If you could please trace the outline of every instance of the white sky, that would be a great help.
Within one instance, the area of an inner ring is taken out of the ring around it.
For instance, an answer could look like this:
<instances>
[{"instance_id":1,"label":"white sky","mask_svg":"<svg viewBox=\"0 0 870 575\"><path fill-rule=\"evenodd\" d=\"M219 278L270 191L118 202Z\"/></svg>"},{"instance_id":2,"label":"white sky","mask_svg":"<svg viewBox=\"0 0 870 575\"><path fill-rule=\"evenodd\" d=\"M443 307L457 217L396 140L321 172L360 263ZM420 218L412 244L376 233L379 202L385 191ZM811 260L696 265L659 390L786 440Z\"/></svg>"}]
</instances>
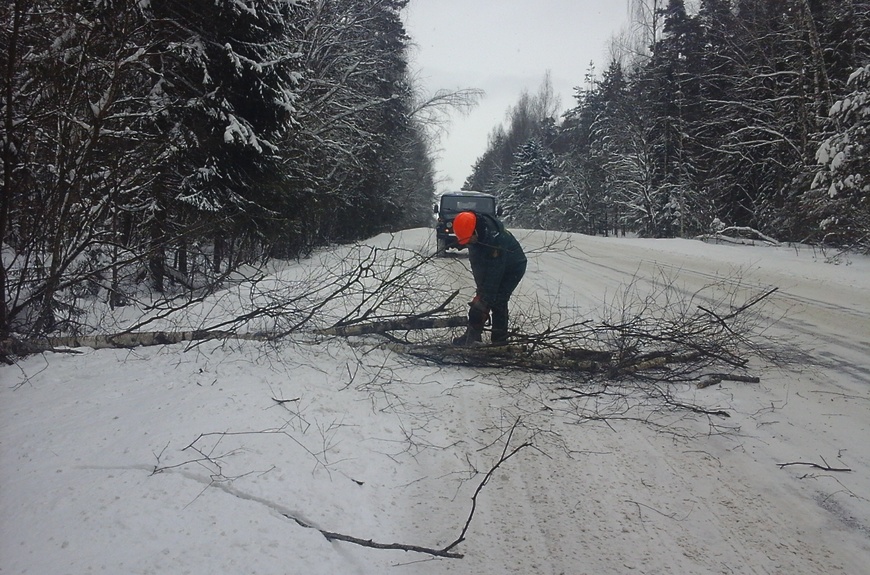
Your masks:
<instances>
[{"instance_id":1,"label":"white sky","mask_svg":"<svg viewBox=\"0 0 870 575\"><path fill-rule=\"evenodd\" d=\"M564 110L574 105L575 87L581 85L592 61L600 73L607 64L609 42L627 23L627 0L429 0L412 0L405 12L406 28L416 48L411 54L411 66L416 70L418 86L430 94L440 89L480 88L486 92L484 99L468 116L454 114L447 136L441 139L440 157L436 165L439 191L460 188L476 159L484 153L489 133L504 120L507 110L516 103L524 89L535 94L549 69L556 94Z\"/></svg>"}]
</instances>

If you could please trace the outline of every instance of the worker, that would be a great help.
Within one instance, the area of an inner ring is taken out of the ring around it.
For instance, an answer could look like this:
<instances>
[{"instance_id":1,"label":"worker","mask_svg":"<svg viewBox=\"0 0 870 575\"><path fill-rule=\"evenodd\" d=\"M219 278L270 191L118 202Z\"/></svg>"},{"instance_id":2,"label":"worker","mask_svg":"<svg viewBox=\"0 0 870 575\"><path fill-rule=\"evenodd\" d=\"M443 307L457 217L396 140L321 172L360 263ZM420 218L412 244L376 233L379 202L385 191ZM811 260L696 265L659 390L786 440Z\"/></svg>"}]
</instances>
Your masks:
<instances>
[{"instance_id":1,"label":"worker","mask_svg":"<svg viewBox=\"0 0 870 575\"><path fill-rule=\"evenodd\" d=\"M456 345L468 346L482 341L482 332L491 312L491 340L493 344L504 344L508 338L508 304L510 297L524 275L527 264L527 259L519 243L500 221L488 214L465 211L456 216L453 223L453 231L459 245L467 246L472 273L476 286L476 294L471 302L466 332L452 341Z\"/></svg>"}]
</instances>

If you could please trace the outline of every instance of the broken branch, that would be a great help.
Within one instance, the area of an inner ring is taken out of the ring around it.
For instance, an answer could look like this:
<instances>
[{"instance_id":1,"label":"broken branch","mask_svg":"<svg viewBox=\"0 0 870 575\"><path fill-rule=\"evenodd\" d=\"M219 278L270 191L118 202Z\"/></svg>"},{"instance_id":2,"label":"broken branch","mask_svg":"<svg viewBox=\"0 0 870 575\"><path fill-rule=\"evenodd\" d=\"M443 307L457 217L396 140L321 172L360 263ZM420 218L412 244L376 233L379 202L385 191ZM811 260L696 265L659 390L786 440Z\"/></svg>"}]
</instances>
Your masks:
<instances>
[{"instance_id":1,"label":"broken branch","mask_svg":"<svg viewBox=\"0 0 870 575\"><path fill-rule=\"evenodd\" d=\"M514 423L508 435L502 455L498 462L490 469L476 489L472 497L472 507L466 522L458 538L442 550L446 552L458 545L465 540L465 536L469 528L476 509L477 497L497 469L506 461L512 457L522 449L531 446L531 443L526 442L516 447L508 453L507 451L510 445L512 436L516 428L520 421L519 417Z\"/></svg>"},{"instance_id":2,"label":"broken branch","mask_svg":"<svg viewBox=\"0 0 870 575\"><path fill-rule=\"evenodd\" d=\"M782 469L789 466L808 466L827 471L836 472L849 472L853 471L849 468L835 468L828 465L826 461L822 457L823 465L815 463L809 462L796 462L782 463L776 464Z\"/></svg>"},{"instance_id":3,"label":"broken branch","mask_svg":"<svg viewBox=\"0 0 870 575\"><path fill-rule=\"evenodd\" d=\"M386 331L409 330L428 329L458 327L466 325L468 321L465 316L457 316L437 318L419 316L415 317L392 319L368 323L343 326L336 326L316 331L319 335L352 336L388 332Z\"/></svg>"},{"instance_id":4,"label":"broken branch","mask_svg":"<svg viewBox=\"0 0 870 575\"><path fill-rule=\"evenodd\" d=\"M464 541L476 510L477 498L494 473L502 464L515 455L521 450L532 445L530 442L526 442L508 451L513 433L520 422L519 417L509 432L501 457L487 473L476 489L472 497L472 506L463 529L457 539L442 549L438 549L422 546L397 543L380 543L370 539L364 539L330 531L320 529L286 513L281 514L303 527L318 530L328 541L342 541L369 548L389 550L398 550L422 553L437 557L461 559L465 554L451 552L451 550Z\"/></svg>"},{"instance_id":5,"label":"broken branch","mask_svg":"<svg viewBox=\"0 0 870 575\"><path fill-rule=\"evenodd\" d=\"M721 374L717 373L704 375L697 385L697 389L704 389L720 383L723 381L730 381L746 383L760 383L760 378L755 376L749 376L733 374Z\"/></svg>"}]
</instances>

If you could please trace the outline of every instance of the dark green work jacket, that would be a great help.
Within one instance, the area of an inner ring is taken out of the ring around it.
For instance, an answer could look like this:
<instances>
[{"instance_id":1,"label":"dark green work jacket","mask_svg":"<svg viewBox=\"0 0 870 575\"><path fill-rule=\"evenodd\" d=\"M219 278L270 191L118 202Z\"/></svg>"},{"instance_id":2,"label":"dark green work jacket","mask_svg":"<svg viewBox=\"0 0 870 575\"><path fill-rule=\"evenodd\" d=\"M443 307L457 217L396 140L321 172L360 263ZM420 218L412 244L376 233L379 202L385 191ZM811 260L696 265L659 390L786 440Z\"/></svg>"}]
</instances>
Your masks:
<instances>
[{"instance_id":1,"label":"dark green work jacket","mask_svg":"<svg viewBox=\"0 0 870 575\"><path fill-rule=\"evenodd\" d=\"M516 282L511 282L506 294L503 288L505 280L519 272L520 276L524 270L527 259L519 243L500 221L489 215L478 213L476 229L478 236L477 242L468 244L469 257L478 295L486 302L491 305L507 300Z\"/></svg>"}]
</instances>

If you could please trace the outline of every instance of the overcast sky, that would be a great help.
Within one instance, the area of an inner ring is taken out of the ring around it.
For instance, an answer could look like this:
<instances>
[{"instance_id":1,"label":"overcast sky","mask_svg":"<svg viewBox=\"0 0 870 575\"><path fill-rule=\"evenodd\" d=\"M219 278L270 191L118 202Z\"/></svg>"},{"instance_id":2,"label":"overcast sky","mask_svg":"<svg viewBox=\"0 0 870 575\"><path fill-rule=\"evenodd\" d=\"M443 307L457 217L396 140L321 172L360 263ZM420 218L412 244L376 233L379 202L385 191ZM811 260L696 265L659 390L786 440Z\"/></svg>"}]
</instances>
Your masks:
<instances>
[{"instance_id":1,"label":"overcast sky","mask_svg":"<svg viewBox=\"0 0 870 575\"><path fill-rule=\"evenodd\" d=\"M496 125L503 123L507 109L515 104L524 89L535 95L549 69L556 94L560 99L562 111L575 105L574 87L580 86L592 60L599 73L607 66L609 40L627 24L627 0L412 0L404 13L407 30L415 46L411 54L411 64L416 73L419 86L430 94L440 89L480 88L486 92L484 100L467 116L454 115L447 136L441 140L440 159L436 165L439 191L458 190L471 171L471 165L485 152L488 135Z\"/></svg>"}]
</instances>

